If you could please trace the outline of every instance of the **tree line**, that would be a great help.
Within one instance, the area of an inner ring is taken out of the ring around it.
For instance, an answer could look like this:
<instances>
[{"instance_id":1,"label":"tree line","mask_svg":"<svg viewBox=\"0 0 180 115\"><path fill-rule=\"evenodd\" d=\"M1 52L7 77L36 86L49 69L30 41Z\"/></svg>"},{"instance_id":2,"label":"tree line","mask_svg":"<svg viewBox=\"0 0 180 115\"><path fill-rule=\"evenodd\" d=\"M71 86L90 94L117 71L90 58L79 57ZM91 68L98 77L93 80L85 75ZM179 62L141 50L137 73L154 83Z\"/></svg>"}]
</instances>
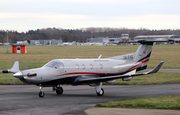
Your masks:
<instances>
[{"instance_id":1,"label":"tree line","mask_svg":"<svg viewBox=\"0 0 180 115\"><path fill-rule=\"evenodd\" d=\"M69 29L53 28L49 28L33 30L30 30L26 32L20 32L22 33L15 31L8 31L8 38L9 43L16 43L17 41L32 40L39 40L62 39L64 43L65 42L70 42L74 41L81 42L87 42L88 37L89 38L100 37L108 36L110 37L117 36L121 36L121 34L129 34L130 38L134 38L135 36L142 35L169 35L176 34L180 35L180 29L173 30L169 29L163 30L152 30L143 28L137 29L119 28L104 28L92 27L88 27L90 28L73 29ZM3 30L0 30L0 43L7 43L7 31Z\"/></svg>"}]
</instances>

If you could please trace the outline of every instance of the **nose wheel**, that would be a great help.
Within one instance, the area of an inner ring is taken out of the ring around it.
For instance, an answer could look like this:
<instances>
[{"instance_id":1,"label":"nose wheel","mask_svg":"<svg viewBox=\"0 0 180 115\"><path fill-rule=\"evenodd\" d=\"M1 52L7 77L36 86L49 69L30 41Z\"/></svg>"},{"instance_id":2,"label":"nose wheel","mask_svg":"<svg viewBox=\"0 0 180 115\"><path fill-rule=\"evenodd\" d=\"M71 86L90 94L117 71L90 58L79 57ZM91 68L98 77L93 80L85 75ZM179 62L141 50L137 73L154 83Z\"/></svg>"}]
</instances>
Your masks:
<instances>
[{"instance_id":1,"label":"nose wheel","mask_svg":"<svg viewBox=\"0 0 180 115\"><path fill-rule=\"evenodd\" d=\"M43 87L41 85L40 88L39 97L42 98L46 95L45 94L43 91Z\"/></svg>"},{"instance_id":2,"label":"nose wheel","mask_svg":"<svg viewBox=\"0 0 180 115\"><path fill-rule=\"evenodd\" d=\"M39 92L39 97L43 98L45 95L46 94L42 91Z\"/></svg>"}]
</instances>

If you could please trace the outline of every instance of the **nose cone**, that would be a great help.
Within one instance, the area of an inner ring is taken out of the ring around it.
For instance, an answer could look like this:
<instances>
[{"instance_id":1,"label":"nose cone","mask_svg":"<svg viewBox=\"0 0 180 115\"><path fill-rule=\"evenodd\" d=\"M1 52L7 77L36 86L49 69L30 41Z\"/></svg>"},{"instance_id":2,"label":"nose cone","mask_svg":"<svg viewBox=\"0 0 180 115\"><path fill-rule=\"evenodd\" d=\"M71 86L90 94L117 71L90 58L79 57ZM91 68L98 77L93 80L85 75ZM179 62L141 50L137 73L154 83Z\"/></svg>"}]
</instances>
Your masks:
<instances>
[{"instance_id":1,"label":"nose cone","mask_svg":"<svg viewBox=\"0 0 180 115\"><path fill-rule=\"evenodd\" d=\"M22 72L18 71L20 72L15 73L13 76L17 78L22 78L23 77Z\"/></svg>"}]
</instances>

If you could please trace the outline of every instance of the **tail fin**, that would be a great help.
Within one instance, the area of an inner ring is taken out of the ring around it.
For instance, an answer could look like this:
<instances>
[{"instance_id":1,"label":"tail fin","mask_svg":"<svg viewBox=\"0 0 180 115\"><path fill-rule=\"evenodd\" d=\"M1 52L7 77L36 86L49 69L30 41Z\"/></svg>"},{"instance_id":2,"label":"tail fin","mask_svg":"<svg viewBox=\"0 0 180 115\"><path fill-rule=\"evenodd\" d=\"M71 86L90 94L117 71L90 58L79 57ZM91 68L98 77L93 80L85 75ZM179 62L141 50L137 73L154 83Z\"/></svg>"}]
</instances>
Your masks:
<instances>
[{"instance_id":1,"label":"tail fin","mask_svg":"<svg viewBox=\"0 0 180 115\"><path fill-rule=\"evenodd\" d=\"M142 63L138 69L136 70L139 71L147 68L147 65L151 54L153 43L154 42L137 41L142 45L139 46L135 53L135 57L134 57L133 61L138 63L141 62Z\"/></svg>"},{"instance_id":2,"label":"tail fin","mask_svg":"<svg viewBox=\"0 0 180 115\"><path fill-rule=\"evenodd\" d=\"M141 45L139 46L135 53L135 55L133 61L137 63L139 63L139 68L138 66L137 71L139 71L147 68L147 65L151 54L152 48L154 42L168 42L172 40L161 41L159 40L154 41L140 40L142 41L138 41Z\"/></svg>"},{"instance_id":3,"label":"tail fin","mask_svg":"<svg viewBox=\"0 0 180 115\"><path fill-rule=\"evenodd\" d=\"M151 54L153 43L154 42L150 42L138 41L141 45L139 46L135 53L135 57L134 57L133 61L138 62L145 60L145 59L149 59L149 58Z\"/></svg>"}]
</instances>

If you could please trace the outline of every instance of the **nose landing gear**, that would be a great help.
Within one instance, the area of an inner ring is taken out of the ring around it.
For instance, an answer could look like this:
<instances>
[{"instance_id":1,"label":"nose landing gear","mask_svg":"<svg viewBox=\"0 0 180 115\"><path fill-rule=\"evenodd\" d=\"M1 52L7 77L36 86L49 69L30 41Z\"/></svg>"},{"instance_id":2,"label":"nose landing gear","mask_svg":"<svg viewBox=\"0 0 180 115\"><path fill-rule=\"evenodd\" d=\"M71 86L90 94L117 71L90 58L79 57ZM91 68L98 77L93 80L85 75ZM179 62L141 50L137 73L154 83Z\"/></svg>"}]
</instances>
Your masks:
<instances>
[{"instance_id":1,"label":"nose landing gear","mask_svg":"<svg viewBox=\"0 0 180 115\"><path fill-rule=\"evenodd\" d=\"M46 95L45 94L43 91L43 87L41 85L40 87L39 90L40 88L39 97L42 98Z\"/></svg>"}]
</instances>

